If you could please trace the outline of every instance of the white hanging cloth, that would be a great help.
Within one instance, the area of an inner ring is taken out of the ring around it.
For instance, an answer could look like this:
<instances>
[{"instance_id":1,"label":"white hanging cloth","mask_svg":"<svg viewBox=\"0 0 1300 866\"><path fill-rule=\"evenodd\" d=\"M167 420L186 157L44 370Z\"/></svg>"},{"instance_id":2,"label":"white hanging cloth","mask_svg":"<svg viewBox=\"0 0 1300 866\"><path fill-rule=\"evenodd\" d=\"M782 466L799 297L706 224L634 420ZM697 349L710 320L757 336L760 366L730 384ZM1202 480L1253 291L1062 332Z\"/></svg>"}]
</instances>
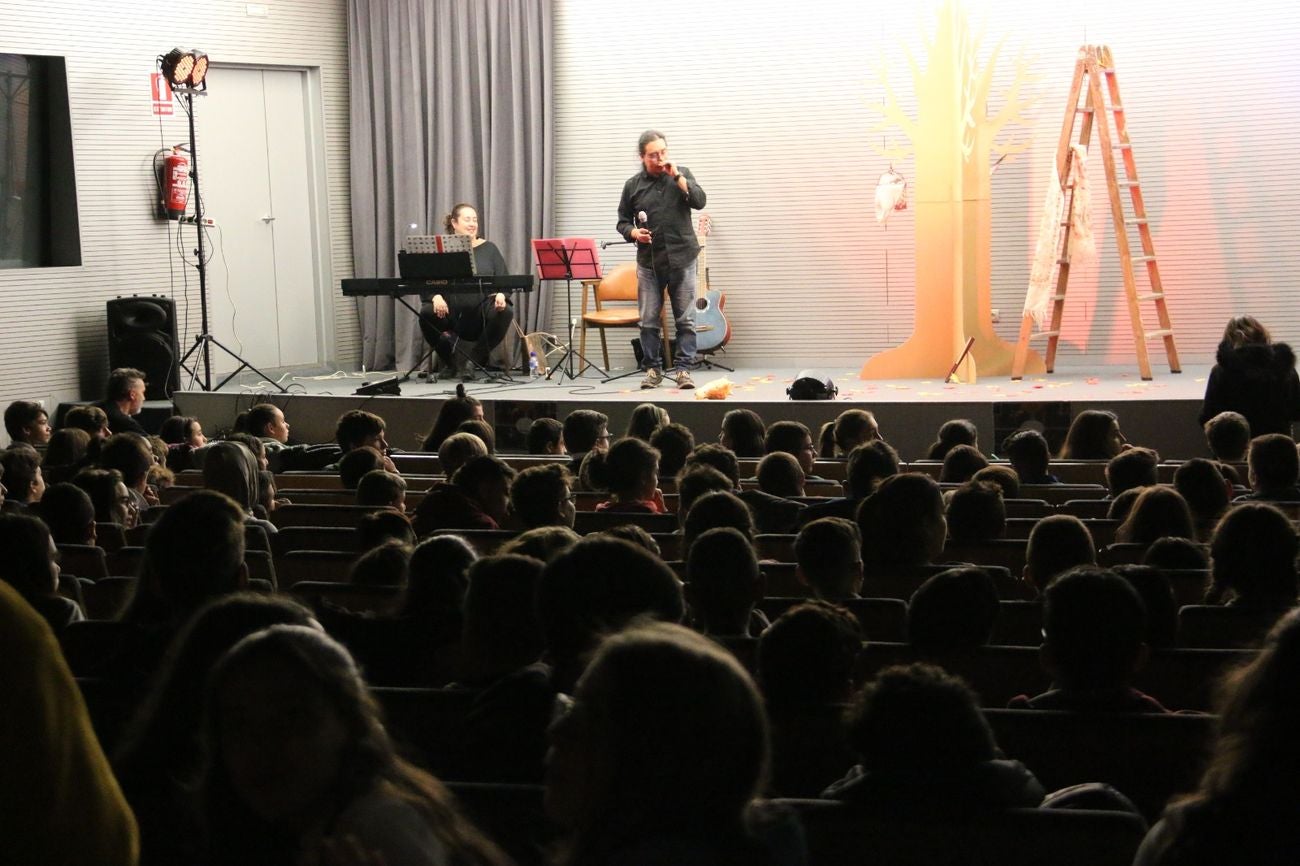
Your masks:
<instances>
[{"instance_id":1,"label":"white hanging cloth","mask_svg":"<svg viewBox=\"0 0 1300 866\"><path fill-rule=\"evenodd\" d=\"M1091 228L1091 213L1086 164L1086 151L1078 144L1070 146L1072 153L1070 174L1064 183L1049 183L1040 220L1037 243L1023 313L1031 317L1040 330L1049 313L1056 286L1058 258L1061 254L1063 223L1069 221L1071 234L1069 248L1071 258L1092 256L1096 249ZM1072 213L1067 221L1065 213L1066 189L1071 182L1075 188L1072 200Z\"/></svg>"}]
</instances>

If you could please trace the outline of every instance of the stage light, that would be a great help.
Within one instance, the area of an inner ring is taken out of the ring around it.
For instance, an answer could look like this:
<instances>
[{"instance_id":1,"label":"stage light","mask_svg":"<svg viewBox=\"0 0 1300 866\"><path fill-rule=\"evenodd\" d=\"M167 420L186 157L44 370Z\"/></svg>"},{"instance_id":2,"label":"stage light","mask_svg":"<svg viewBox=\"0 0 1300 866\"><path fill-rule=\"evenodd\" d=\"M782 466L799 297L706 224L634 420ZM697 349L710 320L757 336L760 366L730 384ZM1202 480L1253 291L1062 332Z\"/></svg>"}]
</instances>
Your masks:
<instances>
[{"instance_id":1,"label":"stage light","mask_svg":"<svg viewBox=\"0 0 1300 866\"><path fill-rule=\"evenodd\" d=\"M204 84L208 67L208 58L206 53L197 50L193 52L194 64L190 79L192 86L199 86Z\"/></svg>"},{"instance_id":2,"label":"stage light","mask_svg":"<svg viewBox=\"0 0 1300 866\"><path fill-rule=\"evenodd\" d=\"M179 48L174 48L159 59L161 70L173 87L205 87L206 74L208 70L208 57L204 52Z\"/></svg>"}]
</instances>

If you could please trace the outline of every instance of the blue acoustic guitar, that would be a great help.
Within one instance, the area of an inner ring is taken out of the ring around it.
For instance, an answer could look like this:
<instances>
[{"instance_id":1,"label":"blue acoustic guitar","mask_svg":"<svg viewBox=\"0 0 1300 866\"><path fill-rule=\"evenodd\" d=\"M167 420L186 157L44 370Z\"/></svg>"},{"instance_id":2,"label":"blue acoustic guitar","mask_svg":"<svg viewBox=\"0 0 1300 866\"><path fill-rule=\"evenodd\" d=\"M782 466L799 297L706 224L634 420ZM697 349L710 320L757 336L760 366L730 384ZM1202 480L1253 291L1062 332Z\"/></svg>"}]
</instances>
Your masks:
<instances>
[{"instance_id":1,"label":"blue acoustic guitar","mask_svg":"<svg viewBox=\"0 0 1300 866\"><path fill-rule=\"evenodd\" d=\"M698 273L695 318L698 352L708 354L718 351L728 343L732 335L730 326L724 314L725 296L721 291L709 290L709 274L707 262L707 238L711 229L711 220L708 214L701 213L698 220L696 235L701 248L698 260Z\"/></svg>"}]
</instances>

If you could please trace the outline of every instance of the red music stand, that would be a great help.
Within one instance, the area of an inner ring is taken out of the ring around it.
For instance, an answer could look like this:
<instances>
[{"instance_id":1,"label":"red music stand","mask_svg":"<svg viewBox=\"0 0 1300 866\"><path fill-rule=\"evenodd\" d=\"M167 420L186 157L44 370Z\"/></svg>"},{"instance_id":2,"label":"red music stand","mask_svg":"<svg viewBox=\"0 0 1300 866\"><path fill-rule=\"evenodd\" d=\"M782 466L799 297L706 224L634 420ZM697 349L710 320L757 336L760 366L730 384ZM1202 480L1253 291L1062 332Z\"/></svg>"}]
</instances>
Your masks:
<instances>
[{"instance_id":1,"label":"red music stand","mask_svg":"<svg viewBox=\"0 0 1300 866\"><path fill-rule=\"evenodd\" d=\"M572 313L571 280L601 279L602 273L595 240L591 238L551 238L547 239L533 239L532 243L539 279L555 281L564 280L566 285L566 306L568 322L568 343L564 346L565 352L547 376L548 380L558 372L574 380L589 367L595 370L603 376L608 376L608 372L584 357L573 348L575 323ZM576 374L573 368L574 356L582 362ZM567 360L568 369L563 368Z\"/></svg>"}]
</instances>

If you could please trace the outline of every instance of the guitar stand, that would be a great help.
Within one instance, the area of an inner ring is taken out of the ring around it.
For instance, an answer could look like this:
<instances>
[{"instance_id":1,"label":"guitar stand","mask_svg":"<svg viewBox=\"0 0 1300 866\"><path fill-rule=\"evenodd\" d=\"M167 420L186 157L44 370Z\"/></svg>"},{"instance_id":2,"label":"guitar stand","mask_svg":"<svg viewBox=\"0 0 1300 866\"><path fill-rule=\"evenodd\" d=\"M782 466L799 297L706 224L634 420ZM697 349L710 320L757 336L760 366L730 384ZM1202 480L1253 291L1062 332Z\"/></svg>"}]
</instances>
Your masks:
<instances>
[{"instance_id":1,"label":"guitar stand","mask_svg":"<svg viewBox=\"0 0 1300 866\"><path fill-rule=\"evenodd\" d=\"M714 353L707 354L699 354L696 367L699 369L720 369L729 372L735 372L734 368L725 365L714 361L708 356Z\"/></svg>"}]
</instances>

